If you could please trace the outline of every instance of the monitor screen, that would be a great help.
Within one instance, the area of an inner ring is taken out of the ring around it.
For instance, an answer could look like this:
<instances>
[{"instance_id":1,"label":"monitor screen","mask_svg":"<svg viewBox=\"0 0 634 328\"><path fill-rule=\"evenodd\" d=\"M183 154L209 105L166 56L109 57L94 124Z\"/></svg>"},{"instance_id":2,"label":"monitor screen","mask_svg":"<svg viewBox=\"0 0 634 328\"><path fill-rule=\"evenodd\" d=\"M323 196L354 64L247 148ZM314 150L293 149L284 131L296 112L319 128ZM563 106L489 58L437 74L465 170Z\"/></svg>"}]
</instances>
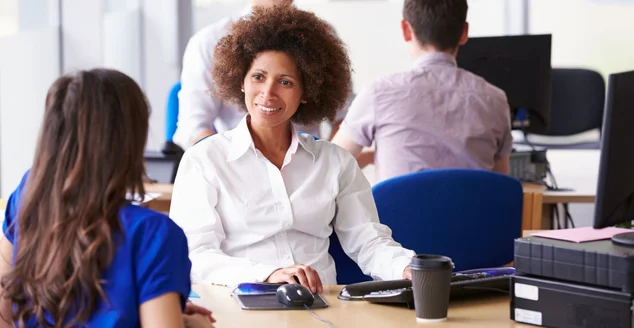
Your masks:
<instances>
[{"instance_id":1,"label":"monitor screen","mask_svg":"<svg viewBox=\"0 0 634 328\"><path fill-rule=\"evenodd\" d=\"M602 228L634 220L634 71L609 75L602 132L599 176L595 203L594 228Z\"/></svg>"},{"instance_id":2,"label":"monitor screen","mask_svg":"<svg viewBox=\"0 0 634 328\"><path fill-rule=\"evenodd\" d=\"M505 91L510 106L513 128L536 134L546 134L550 122L551 100L551 35L522 35L518 36L482 37L471 38L458 50L457 61L458 66L482 77L490 83ZM525 120L523 114L528 114Z\"/></svg>"}]
</instances>

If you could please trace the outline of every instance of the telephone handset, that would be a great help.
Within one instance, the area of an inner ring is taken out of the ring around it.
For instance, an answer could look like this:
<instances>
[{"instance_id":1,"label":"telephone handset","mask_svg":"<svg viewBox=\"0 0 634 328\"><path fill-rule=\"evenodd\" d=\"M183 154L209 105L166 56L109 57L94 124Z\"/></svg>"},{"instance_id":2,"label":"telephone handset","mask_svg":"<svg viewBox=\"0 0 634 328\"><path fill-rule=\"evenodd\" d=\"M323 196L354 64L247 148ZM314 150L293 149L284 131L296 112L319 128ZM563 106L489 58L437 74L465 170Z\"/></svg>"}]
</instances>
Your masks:
<instances>
[{"instance_id":1,"label":"telephone handset","mask_svg":"<svg viewBox=\"0 0 634 328\"><path fill-rule=\"evenodd\" d=\"M515 274L515 269L511 267L501 267L499 268L477 269L457 272L453 273L451 283L451 299L455 299L476 294L495 293L504 293L508 294L510 277ZM404 303L410 308L414 308L412 289L412 282L409 280L389 280L387 281L376 281L364 282L347 285L339 293L338 298L342 300L361 300L378 303Z\"/></svg>"}]
</instances>

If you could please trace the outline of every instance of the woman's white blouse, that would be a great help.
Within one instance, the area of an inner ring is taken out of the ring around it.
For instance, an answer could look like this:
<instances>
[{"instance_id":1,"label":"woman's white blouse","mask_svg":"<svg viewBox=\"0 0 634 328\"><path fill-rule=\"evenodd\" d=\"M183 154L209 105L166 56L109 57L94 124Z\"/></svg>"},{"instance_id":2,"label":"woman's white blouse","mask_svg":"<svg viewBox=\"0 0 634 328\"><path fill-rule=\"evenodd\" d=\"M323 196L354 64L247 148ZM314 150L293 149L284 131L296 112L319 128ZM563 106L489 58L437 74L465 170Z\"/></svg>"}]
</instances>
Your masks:
<instances>
[{"instance_id":1,"label":"woman's white blouse","mask_svg":"<svg viewBox=\"0 0 634 328\"><path fill-rule=\"evenodd\" d=\"M170 216L184 231L188 240L190 258L192 262L192 282L222 284L231 286L243 282L263 281L277 269L297 264L309 265L316 270L324 284L336 284L335 264L328 252L330 236L334 228L345 252L358 263L364 273L379 279L400 279L414 252L403 248L391 238L391 231L387 226L380 224L370 186L354 158L345 150L327 141L316 141L310 136L293 132L292 140L281 170L268 161L254 146L246 121L247 115L235 129L205 139L186 151L180 163L173 190Z\"/></svg>"}]
</instances>

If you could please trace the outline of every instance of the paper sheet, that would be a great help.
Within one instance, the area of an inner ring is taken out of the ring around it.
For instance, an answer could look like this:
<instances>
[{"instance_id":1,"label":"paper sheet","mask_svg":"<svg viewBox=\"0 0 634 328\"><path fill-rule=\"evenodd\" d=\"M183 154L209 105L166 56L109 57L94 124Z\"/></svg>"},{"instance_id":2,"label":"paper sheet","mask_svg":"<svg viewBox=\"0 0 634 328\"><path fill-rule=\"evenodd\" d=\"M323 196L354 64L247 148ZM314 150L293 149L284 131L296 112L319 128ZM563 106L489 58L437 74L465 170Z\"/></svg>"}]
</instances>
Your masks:
<instances>
[{"instance_id":1,"label":"paper sheet","mask_svg":"<svg viewBox=\"0 0 634 328\"><path fill-rule=\"evenodd\" d=\"M532 236L542 237L573 242L580 243L584 242L608 239L612 238L616 234L627 232L634 232L632 229L618 228L611 227L602 229L595 229L591 227L584 227L580 228L566 229L545 231L532 234Z\"/></svg>"},{"instance_id":2,"label":"paper sheet","mask_svg":"<svg viewBox=\"0 0 634 328\"><path fill-rule=\"evenodd\" d=\"M135 205L139 205L139 204L148 202L161 196L161 193L146 193L144 197L143 197L141 201L136 201L136 199L140 199L142 197L137 196L135 197L131 197L129 194L125 197L130 200L132 199L135 199L135 201L131 202Z\"/></svg>"}]
</instances>

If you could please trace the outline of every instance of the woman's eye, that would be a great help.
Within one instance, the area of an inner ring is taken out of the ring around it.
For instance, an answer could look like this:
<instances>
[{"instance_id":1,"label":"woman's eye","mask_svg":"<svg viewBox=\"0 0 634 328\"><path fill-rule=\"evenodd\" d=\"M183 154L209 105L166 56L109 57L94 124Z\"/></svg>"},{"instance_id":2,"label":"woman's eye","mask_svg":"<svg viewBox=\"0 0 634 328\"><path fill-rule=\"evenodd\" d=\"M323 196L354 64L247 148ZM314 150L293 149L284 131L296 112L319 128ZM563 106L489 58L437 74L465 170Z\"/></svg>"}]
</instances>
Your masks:
<instances>
[{"instance_id":1,"label":"woman's eye","mask_svg":"<svg viewBox=\"0 0 634 328\"><path fill-rule=\"evenodd\" d=\"M291 82L287 80L281 80L280 83L285 86L292 86L292 82Z\"/></svg>"},{"instance_id":2,"label":"woman's eye","mask_svg":"<svg viewBox=\"0 0 634 328\"><path fill-rule=\"evenodd\" d=\"M263 76L260 74L254 74L253 77L255 80L259 80L263 79Z\"/></svg>"}]
</instances>

